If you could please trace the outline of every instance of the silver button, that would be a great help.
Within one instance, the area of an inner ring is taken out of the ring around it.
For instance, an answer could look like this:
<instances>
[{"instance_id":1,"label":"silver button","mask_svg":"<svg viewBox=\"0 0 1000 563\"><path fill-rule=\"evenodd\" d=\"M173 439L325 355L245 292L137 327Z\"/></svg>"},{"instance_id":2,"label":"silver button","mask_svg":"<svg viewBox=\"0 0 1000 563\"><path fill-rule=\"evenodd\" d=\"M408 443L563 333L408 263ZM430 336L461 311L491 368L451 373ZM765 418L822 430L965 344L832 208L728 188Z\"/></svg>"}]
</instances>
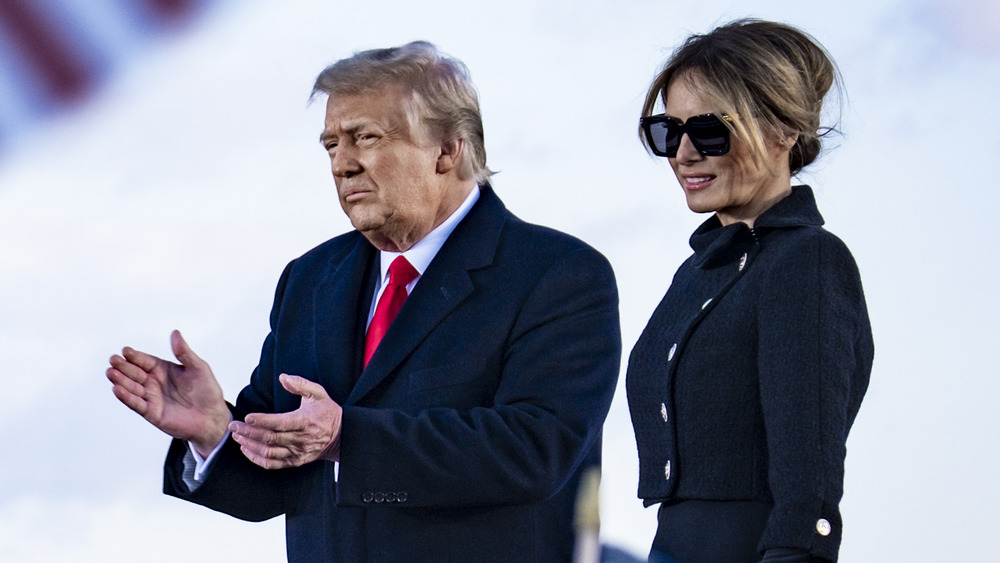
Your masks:
<instances>
[{"instance_id":1,"label":"silver button","mask_svg":"<svg viewBox=\"0 0 1000 563\"><path fill-rule=\"evenodd\" d=\"M820 518L816 524L816 529L818 533L822 536L827 536L831 533L832 529L830 522L824 518Z\"/></svg>"},{"instance_id":2,"label":"silver button","mask_svg":"<svg viewBox=\"0 0 1000 563\"><path fill-rule=\"evenodd\" d=\"M668 414L667 409L665 403L661 403L660 408L660 412L661 416L666 423L669 419L668 418Z\"/></svg>"},{"instance_id":3,"label":"silver button","mask_svg":"<svg viewBox=\"0 0 1000 563\"><path fill-rule=\"evenodd\" d=\"M705 301L701 308L704 309L711 303L713 299L711 298L710 298L706 301Z\"/></svg>"},{"instance_id":4,"label":"silver button","mask_svg":"<svg viewBox=\"0 0 1000 563\"><path fill-rule=\"evenodd\" d=\"M740 259L738 269L740 272L745 266L747 261L748 255L747 253L744 253Z\"/></svg>"},{"instance_id":5,"label":"silver button","mask_svg":"<svg viewBox=\"0 0 1000 563\"><path fill-rule=\"evenodd\" d=\"M671 361L675 354L677 348L677 344L675 342L670 349L668 353L668 362Z\"/></svg>"},{"instance_id":6,"label":"silver button","mask_svg":"<svg viewBox=\"0 0 1000 563\"><path fill-rule=\"evenodd\" d=\"M669 461L668 460L665 466L665 479L668 480L670 479L671 469L671 462Z\"/></svg>"}]
</instances>

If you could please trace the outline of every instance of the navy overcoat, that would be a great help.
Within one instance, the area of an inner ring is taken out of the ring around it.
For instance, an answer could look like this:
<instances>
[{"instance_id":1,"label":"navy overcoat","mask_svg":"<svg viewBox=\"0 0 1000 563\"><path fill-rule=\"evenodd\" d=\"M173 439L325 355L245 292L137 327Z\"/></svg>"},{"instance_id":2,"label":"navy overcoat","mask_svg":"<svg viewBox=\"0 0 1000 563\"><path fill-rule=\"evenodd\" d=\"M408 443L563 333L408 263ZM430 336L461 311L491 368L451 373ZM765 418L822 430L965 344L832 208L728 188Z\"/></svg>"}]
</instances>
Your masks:
<instances>
[{"instance_id":1,"label":"navy overcoat","mask_svg":"<svg viewBox=\"0 0 1000 563\"><path fill-rule=\"evenodd\" d=\"M233 409L237 418L251 412L288 412L300 402L277 383L279 373L296 374L320 383L344 409L339 477L335 480L333 463L318 461L296 469L267 471L249 463L230 438L201 485L190 493L181 478L186 444L173 442L165 466L165 492L244 519L258 521L285 514L289 561L567 561L571 558L573 508L578 480L585 467L600 463L600 436L619 374L621 349L616 282L610 265L598 252L571 236L521 221L508 212L489 186L483 186L480 198L450 236L418 282L366 368L361 369L364 326L372 298L378 251L356 231L330 240L288 264L279 282L260 361Z\"/></svg>"}]
</instances>

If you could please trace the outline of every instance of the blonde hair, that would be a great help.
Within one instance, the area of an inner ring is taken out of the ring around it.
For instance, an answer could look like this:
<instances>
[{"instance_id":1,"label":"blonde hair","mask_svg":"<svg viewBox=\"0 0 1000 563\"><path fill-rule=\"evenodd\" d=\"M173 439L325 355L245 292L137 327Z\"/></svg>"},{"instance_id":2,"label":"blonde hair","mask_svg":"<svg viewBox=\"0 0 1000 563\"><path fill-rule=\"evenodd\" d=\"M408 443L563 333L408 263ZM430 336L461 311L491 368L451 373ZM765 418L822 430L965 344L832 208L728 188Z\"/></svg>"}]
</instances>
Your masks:
<instances>
[{"instance_id":1,"label":"blonde hair","mask_svg":"<svg viewBox=\"0 0 1000 563\"><path fill-rule=\"evenodd\" d=\"M339 61L323 70L316 79L312 94L343 95L355 95L368 90L398 85L411 93L411 120L415 119L440 141L462 139L465 145L459 169L460 178L473 178L479 183L486 182L493 172L486 167L486 154L482 121L477 94L467 68L461 61L443 54L430 42L416 41L397 47L362 51Z\"/></svg>"},{"instance_id":2,"label":"blonde hair","mask_svg":"<svg viewBox=\"0 0 1000 563\"><path fill-rule=\"evenodd\" d=\"M671 56L649 87L642 111L643 116L651 115L658 101L666 102L668 88L673 81L682 76L687 78L692 88L719 110L715 113L729 115L737 119L723 122L746 143L755 162L761 165L767 141L797 138L789 154L789 168L793 176L816 159L821 149L821 138L836 129L820 125L823 100L835 83L840 91L841 76L834 62L822 46L809 35L789 25L754 19L740 19L716 28L707 34L690 36ZM647 142L640 130L643 143Z\"/></svg>"}]
</instances>

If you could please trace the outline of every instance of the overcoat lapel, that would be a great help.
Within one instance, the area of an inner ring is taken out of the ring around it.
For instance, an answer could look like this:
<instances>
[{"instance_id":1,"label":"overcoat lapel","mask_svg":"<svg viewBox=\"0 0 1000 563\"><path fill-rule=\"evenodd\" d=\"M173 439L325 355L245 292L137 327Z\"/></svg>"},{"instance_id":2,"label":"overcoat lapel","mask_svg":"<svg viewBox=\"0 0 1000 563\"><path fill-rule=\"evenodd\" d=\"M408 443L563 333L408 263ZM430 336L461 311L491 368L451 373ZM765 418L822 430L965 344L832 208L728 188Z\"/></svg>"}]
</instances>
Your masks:
<instances>
[{"instance_id":1,"label":"overcoat lapel","mask_svg":"<svg viewBox=\"0 0 1000 563\"><path fill-rule=\"evenodd\" d=\"M479 200L449 237L409 296L350 394L346 404L355 404L393 372L450 313L476 289L469 271L488 266L492 263L503 225L509 215L502 203L489 186L483 185Z\"/></svg>"},{"instance_id":2,"label":"overcoat lapel","mask_svg":"<svg viewBox=\"0 0 1000 563\"><path fill-rule=\"evenodd\" d=\"M361 367L362 358L360 341L364 331L360 303L371 303L374 282L371 265L376 255L374 247L362 236L358 234L356 243L345 255L336 260L336 265L330 269L328 277L316 287L314 302L318 383L322 384L335 401L342 402L346 399Z\"/></svg>"}]
</instances>

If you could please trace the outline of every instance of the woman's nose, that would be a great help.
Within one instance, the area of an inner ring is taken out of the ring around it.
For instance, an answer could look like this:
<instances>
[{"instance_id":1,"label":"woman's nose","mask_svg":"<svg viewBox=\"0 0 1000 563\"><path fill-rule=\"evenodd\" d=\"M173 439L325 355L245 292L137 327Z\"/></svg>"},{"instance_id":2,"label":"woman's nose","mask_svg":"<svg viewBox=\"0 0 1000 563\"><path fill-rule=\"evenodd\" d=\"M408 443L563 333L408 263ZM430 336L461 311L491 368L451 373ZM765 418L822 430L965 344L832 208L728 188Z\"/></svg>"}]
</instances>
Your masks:
<instances>
[{"instance_id":1,"label":"woman's nose","mask_svg":"<svg viewBox=\"0 0 1000 563\"><path fill-rule=\"evenodd\" d=\"M704 157L696 148L690 139L688 134L684 132L680 140L677 152L676 159L682 163L695 162L704 158Z\"/></svg>"}]
</instances>

